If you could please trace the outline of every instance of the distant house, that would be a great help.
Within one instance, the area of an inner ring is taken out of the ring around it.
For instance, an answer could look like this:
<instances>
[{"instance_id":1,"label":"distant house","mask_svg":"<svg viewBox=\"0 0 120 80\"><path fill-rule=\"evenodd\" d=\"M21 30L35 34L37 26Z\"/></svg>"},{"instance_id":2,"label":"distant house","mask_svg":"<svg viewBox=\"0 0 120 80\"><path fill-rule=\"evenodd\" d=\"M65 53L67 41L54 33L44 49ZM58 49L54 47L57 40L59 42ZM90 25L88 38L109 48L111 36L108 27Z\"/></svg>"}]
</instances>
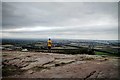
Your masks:
<instances>
[{"instance_id":1,"label":"distant house","mask_svg":"<svg viewBox=\"0 0 120 80\"><path fill-rule=\"evenodd\" d=\"M28 49L22 49L22 52L28 52Z\"/></svg>"}]
</instances>

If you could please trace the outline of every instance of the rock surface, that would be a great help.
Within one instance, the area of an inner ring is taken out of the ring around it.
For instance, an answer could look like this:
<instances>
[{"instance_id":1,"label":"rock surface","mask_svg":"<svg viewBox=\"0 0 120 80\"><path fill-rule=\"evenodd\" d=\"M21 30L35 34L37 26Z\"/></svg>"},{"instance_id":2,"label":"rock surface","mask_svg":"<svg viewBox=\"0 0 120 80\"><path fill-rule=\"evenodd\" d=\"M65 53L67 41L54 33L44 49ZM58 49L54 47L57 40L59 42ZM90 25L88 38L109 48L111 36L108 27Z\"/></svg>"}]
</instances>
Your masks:
<instances>
[{"instance_id":1,"label":"rock surface","mask_svg":"<svg viewBox=\"0 0 120 80\"><path fill-rule=\"evenodd\" d=\"M25 71L20 74L5 76L2 77L17 78L82 78L86 79L93 78L118 78L118 67L119 67L118 63L119 57L102 56L94 55L68 55L64 54L50 53L32 52L27 52L9 51L5 51L1 53L6 56L3 56L3 64L6 65L13 65L17 67L21 70L23 70Z\"/></svg>"}]
</instances>

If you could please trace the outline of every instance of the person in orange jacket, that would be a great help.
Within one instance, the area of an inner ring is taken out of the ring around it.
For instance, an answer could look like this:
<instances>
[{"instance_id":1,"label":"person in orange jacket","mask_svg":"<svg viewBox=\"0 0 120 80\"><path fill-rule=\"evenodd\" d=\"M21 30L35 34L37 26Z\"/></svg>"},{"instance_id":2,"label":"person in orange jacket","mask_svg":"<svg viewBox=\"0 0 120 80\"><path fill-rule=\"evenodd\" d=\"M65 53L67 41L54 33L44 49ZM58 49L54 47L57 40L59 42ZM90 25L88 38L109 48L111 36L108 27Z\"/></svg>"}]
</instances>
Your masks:
<instances>
[{"instance_id":1,"label":"person in orange jacket","mask_svg":"<svg viewBox=\"0 0 120 80\"><path fill-rule=\"evenodd\" d=\"M48 52L51 52L52 42L53 41L49 38L48 42L47 40Z\"/></svg>"}]
</instances>

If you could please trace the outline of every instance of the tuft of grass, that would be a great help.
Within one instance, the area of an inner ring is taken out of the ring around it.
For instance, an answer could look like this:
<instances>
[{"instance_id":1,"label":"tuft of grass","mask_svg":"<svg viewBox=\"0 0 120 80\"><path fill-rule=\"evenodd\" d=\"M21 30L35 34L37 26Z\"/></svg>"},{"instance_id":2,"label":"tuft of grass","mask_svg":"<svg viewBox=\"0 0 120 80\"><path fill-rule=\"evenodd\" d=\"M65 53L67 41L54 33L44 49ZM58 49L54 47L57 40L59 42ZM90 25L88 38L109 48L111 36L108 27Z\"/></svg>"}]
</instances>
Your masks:
<instances>
[{"instance_id":1,"label":"tuft of grass","mask_svg":"<svg viewBox=\"0 0 120 80\"><path fill-rule=\"evenodd\" d=\"M63 66L71 63L74 62L73 60L72 62L64 63L66 62L57 63L56 62L55 67L59 66Z\"/></svg>"},{"instance_id":2,"label":"tuft of grass","mask_svg":"<svg viewBox=\"0 0 120 80\"><path fill-rule=\"evenodd\" d=\"M81 59L83 60L94 60L94 58L90 57L86 57L86 58Z\"/></svg>"},{"instance_id":3,"label":"tuft of grass","mask_svg":"<svg viewBox=\"0 0 120 80\"><path fill-rule=\"evenodd\" d=\"M44 69L51 69L49 67L37 66L36 66L32 68L32 70L39 71L43 70Z\"/></svg>"}]
</instances>

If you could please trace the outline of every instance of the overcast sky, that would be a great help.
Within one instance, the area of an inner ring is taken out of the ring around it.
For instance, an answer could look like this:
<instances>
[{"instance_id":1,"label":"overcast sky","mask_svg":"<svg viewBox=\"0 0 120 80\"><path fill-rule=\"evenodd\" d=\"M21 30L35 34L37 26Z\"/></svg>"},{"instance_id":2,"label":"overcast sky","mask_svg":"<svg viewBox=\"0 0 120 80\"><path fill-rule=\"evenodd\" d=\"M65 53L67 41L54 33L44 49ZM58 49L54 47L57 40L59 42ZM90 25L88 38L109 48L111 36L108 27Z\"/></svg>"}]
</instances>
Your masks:
<instances>
[{"instance_id":1,"label":"overcast sky","mask_svg":"<svg viewBox=\"0 0 120 80\"><path fill-rule=\"evenodd\" d=\"M68 2L3 2L2 5L2 30L3 38L38 38L36 39L44 38L48 38L67 39L98 39L107 39L107 40L111 39L113 40L118 39L118 3L116 2L70 2L72 3Z\"/></svg>"}]
</instances>

